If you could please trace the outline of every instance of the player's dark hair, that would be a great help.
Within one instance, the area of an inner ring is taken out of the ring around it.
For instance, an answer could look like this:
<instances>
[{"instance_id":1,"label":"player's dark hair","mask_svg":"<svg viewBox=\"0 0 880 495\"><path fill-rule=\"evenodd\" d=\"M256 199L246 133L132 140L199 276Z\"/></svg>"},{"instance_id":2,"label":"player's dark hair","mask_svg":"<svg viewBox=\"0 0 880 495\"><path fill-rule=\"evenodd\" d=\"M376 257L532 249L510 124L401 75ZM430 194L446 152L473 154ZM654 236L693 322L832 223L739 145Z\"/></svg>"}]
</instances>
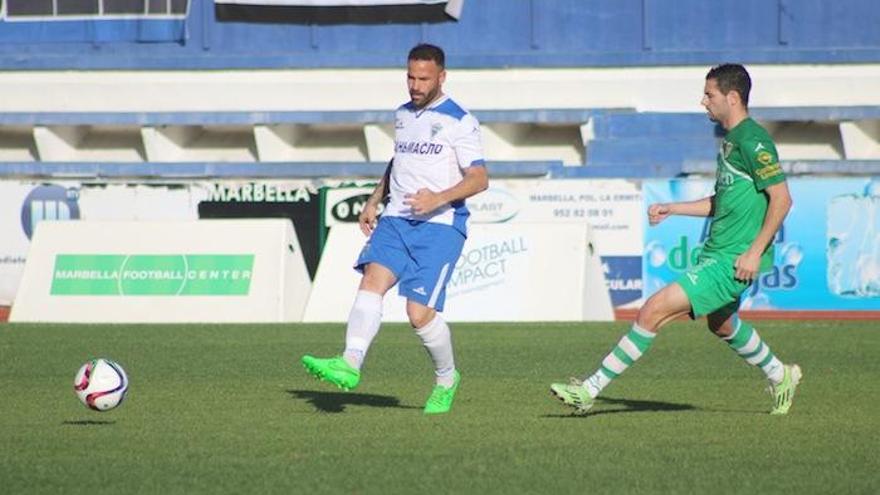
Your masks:
<instances>
[{"instance_id":1,"label":"player's dark hair","mask_svg":"<svg viewBox=\"0 0 880 495\"><path fill-rule=\"evenodd\" d=\"M722 94L726 95L732 90L737 92L740 96L744 107L748 107L749 95L751 87L751 79L745 67L739 64L721 64L710 69L706 76L706 80L715 79Z\"/></svg>"},{"instance_id":2,"label":"player's dark hair","mask_svg":"<svg viewBox=\"0 0 880 495\"><path fill-rule=\"evenodd\" d=\"M434 61L441 69L445 67L445 55L443 51L440 47L430 44L425 43L414 46L410 51L408 55L408 60L415 60Z\"/></svg>"}]
</instances>

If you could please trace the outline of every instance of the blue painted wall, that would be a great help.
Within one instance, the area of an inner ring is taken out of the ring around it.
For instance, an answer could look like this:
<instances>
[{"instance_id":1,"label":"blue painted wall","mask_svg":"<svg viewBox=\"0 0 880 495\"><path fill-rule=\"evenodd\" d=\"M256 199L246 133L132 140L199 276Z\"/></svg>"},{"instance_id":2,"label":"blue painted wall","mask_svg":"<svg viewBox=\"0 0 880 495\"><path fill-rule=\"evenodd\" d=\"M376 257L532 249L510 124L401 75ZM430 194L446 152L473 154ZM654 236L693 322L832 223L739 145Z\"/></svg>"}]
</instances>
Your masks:
<instances>
[{"instance_id":1,"label":"blue painted wall","mask_svg":"<svg viewBox=\"0 0 880 495\"><path fill-rule=\"evenodd\" d=\"M338 22L275 21L271 18L256 22L239 17L218 19L213 0L193 0L186 21L64 21L44 22L0 21L0 69L136 68L163 69L318 67L399 67L407 49L420 40L440 44L448 51L450 67L559 67L714 64L725 60L749 63L823 63L880 62L880 3L876 0L466 0L462 20L432 20L369 24Z\"/></svg>"}]
</instances>

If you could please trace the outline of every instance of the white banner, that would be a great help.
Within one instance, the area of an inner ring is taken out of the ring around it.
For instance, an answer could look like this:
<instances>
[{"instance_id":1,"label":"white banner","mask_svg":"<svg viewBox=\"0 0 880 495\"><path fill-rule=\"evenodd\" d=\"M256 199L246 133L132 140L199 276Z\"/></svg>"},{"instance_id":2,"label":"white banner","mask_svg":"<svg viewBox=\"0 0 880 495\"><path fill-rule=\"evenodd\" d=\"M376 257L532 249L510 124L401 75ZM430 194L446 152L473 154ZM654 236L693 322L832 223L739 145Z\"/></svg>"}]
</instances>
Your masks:
<instances>
[{"instance_id":1,"label":"white banner","mask_svg":"<svg viewBox=\"0 0 880 495\"><path fill-rule=\"evenodd\" d=\"M467 200L471 224L484 223L586 223L590 225L594 244L601 256L642 256L643 220L645 212L640 185L633 181L618 179L584 179L562 180L532 179L491 179L489 189ZM340 223L355 222L375 185L361 187L330 188L325 192L324 224L329 227Z\"/></svg>"},{"instance_id":2,"label":"white banner","mask_svg":"<svg viewBox=\"0 0 880 495\"><path fill-rule=\"evenodd\" d=\"M517 223L522 222L587 224L591 227L592 241L601 261L614 307L638 307L642 302L642 257L645 208L639 182L619 179L575 179L557 180L535 179L501 179L491 181L489 190L467 200L467 204L472 213L472 223Z\"/></svg>"},{"instance_id":3,"label":"white banner","mask_svg":"<svg viewBox=\"0 0 880 495\"><path fill-rule=\"evenodd\" d=\"M591 229L591 238L595 249L600 256L604 275L615 307L635 307L641 304L642 290L642 243L645 211L640 184L635 181L616 179L582 179L560 180L532 179L492 179L488 190L467 200L471 224L540 223L588 224ZM329 227L343 223L355 223L375 185L364 187L352 186L326 189L324 193L323 224Z\"/></svg>"},{"instance_id":4,"label":"white banner","mask_svg":"<svg viewBox=\"0 0 880 495\"><path fill-rule=\"evenodd\" d=\"M30 189L18 183L1 181L0 186L0 306L6 306L11 305L24 266L29 240L22 226L22 204Z\"/></svg>"},{"instance_id":5,"label":"white banner","mask_svg":"<svg viewBox=\"0 0 880 495\"><path fill-rule=\"evenodd\" d=\"M277 6L305 6L312 7L335 6L385 6L402 5L425 4L447 4L445 10L448 15L456 19L460 17L463 6L464 0L347 0L215 0L216 4L260 5Z\"/></svg>"},{"instance_id":6,"label":"white banner","mask_svg":"<svg viewBox=\"0 0 880 495\"><path fill-rule=\"evenodd\" d=\"M193 220L198 218L198 202L207 195L205 188L195 187L191 184L103 184L99 183L83 184L78 181L54 181L47 183L36 182L0 181L0 305L9 305L14 299L23 270L31 237L38 223L45 220Z\"/></svg>"},{"instance_id":7,"label":"white banner","mask_svg":"<svg viewBox=\"0 0 880 495\"><path fill-rule=\"evenodd\" d=\"M419 4L431 4L446 3L446 0L214 0L218 4L237 4L260 5L291 6L369 6L392 5Z\"/></svg>"},{"instance_id":8,"label":"white banner","mask_svg":"<svg viewBox=\"0 0 880 495\"><path fill-rule=\"evenodd\" d=\"M608 321L613 320L613 312L598 257L590 245L588 224L523 224L473 225L463 251L448 285L444 317L450 321ZM340 322L346 320L361 276L351 268L366 239L356 225L339 224L331 229L304 316L305 322ZM405 301L394 288L386 294L383 316L384 321L406 322Z\"/></svg>"},{"instance_id":9,"label":"white banner","mask_svg":"<svg viewBox=\"0 0 880 495\"><path fill-rule=\"evenodd\" d=\"M45 219L90 220L196 220L200 201L245 202L305 202L322 186L328 186L321 215L325 226L353 223L374 186L339 187L334 181L302 181L229 181L150 184L64 181L46 183L0 180L0 305L8 305L13 301L24 266L30 237L36 224ZM644 211L641 188L638 182L617 179L600 180L492 179L489 190L467 200L472 224L566 223L590 225L593 247L600 256L614 307L639 305L642 289L642 258Z\"/></svg>"},{"instance_id":10,"label":"white banner","mask_svg":"<svg viewBox=\"0 0 880 495\"><path fill-rule=\"evenodd\" d=\"M644 210L641 190L637 182L619 179L582 179L560 180L532 179L501 179L490 181L490 189L466 201L472 214L471 221L477 223L537 222L542 223L586 223L590 225L596 248L600 255L641 255L642 225Z\"/></svg>"},{"instance_id":11,"label":"white banner","mask_svg":"<svg viewBox=\"0 0 880 495\"><path fill-rule=\"evenodd\" d=\"M84 221L40 221L33 238L21 282L9 321L99 323L238 322L300 322L311 285L292 222L284 219L256 220L229 220L112 222Z\"/></svg>"},{"instance_id":12,"label":"white banner","mask_svg":"<svg viewBox=\"0 0 880 495\"><path fill-rule=\"evenodd\" d=\"M56 182L51 184L11 181L0 181L0 306L12 305L24 268L31 237L37 224L44 220L75 220L81 218L81 210L79 204L79 183Z\"/></svg>"}]
</instances>

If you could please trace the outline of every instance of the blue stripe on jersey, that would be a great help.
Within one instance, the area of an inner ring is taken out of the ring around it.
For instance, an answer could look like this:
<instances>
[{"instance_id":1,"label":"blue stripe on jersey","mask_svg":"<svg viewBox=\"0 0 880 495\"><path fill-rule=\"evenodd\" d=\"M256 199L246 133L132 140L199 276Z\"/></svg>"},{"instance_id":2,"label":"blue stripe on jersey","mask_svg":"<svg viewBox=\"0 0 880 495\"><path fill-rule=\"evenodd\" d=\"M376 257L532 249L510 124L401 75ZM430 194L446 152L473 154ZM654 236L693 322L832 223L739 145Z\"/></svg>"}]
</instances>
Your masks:
<instances>
[{"instance_id":1,"label":"blue stripe on jersey","mask_svg":"<svg viewBox=\"0 0 880 495\"><path fill-rule=\"evenodd\" d=\"M470 166L485 166L485 162L483 159L479 159L471 162Z\"/></svg>"},{"instance_id":2,"label":"blue stripe on jersey","mask_svg":"<svg viewBox=\"0 0 880 495\"><path fill-rule=\"evenodd\" d=\"M416 109L415 104L411 101L401 105L398 109L398 110L402 110L415 111Z\"/></svg>"},{"instance_id":3,"label":"blue stripe on jersey","mask_svg":"<svg viewBox=\"0 0 880 495\"><path fill-rule=\"evenodd\" d=\"M460 120L468 113L453 101L450 99L448 99L436 107L430 109L439 113L450 116L458 120Z\"/></svg>"}]
</instances>

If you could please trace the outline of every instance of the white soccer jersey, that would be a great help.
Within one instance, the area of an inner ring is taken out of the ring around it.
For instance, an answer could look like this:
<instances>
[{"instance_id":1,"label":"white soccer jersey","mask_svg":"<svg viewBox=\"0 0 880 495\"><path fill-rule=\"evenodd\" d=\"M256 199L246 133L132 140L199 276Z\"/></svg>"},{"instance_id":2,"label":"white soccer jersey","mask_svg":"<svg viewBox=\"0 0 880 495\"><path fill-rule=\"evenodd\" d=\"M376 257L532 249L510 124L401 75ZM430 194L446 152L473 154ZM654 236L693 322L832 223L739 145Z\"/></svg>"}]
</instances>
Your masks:
<instances>
[{"instance_id":1,"label":"white soccer jersey","mask_svg":"<svg viewBox=\"0 0 880 495\"><path fill-rule=\"evenodd\" d=\"M387 215L451 225L466 235L468 213L464 199L441 207L426 215L415 215L404 201L406 194L413 194L423 187L438 192L449 188L462 181L464 169L471 166L485 166L478 120L447 96L443 96L437 101L425 109L418 109L410 102L398 108L395 117L395 150L389 184L390 200L383 214Z\"/></svg>"}]
</instances>

